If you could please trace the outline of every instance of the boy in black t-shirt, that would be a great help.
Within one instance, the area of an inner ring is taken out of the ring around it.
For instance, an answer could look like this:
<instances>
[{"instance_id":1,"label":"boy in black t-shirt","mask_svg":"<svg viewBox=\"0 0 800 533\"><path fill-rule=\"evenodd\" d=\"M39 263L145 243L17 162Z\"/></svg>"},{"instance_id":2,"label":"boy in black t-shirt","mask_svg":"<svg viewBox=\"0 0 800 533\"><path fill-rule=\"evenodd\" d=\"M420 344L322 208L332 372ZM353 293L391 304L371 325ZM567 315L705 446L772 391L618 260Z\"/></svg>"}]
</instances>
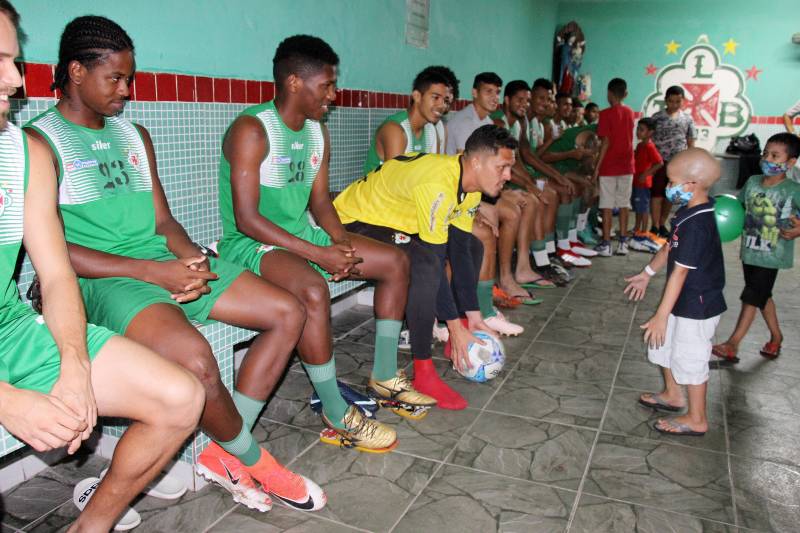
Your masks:
<instances>
[{"instance_id":1,"label":"boy in black t-shirt","mask_svg":"<svg viewBox=\"0 0 800 533\"><path fill-rule=\"evenodd\" d=\"M649 321L640 327L645 330L644 339L649 344L648 359L662 368L665 385L663 392L642 394L638 403L655 409L674 412L682 410L685 404L681 388L684 384L688 391L688 411L683 415L657 421L653 427L659 432L675 435L703 436L708 429L706 414L706 396L712 341L720 316L726 309L723 293L725 278L721 243L714 214L714 199L709 199L708 191L721 174L719 164L707 151L697 148L691 148L673 157L668 167L669 184L665 195L668 200L680 206L673 219L667 245L662 248L640 274L625 279L629 282L624 292L633 300L642 300L651 277L667 264L668 280L657 311Z\"/></svg>"}]
</instances>

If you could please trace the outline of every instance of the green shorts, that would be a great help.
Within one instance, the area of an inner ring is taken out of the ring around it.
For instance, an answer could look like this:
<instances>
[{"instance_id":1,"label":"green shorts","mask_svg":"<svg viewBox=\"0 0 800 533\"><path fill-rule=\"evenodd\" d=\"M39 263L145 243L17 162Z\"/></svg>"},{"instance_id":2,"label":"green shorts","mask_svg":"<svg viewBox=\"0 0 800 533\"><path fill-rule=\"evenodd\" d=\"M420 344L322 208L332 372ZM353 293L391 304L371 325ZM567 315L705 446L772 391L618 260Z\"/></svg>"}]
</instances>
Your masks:
<instances>
[{"instance_id":1,"label":"green shorts","mask_svg":"<svg viewBox=\"0 0 800 533\"><path fill-rule=\"evenodd\" d=\"M211 271L219 275L218 279L208 282L211 292L191 302L179 303L174 301L167 290L159 286L135 279L118 277L94 279L81 278L80 283L89 321L120 333L124 334L130 322L145 308L156 303L165 303L180 307L188 318L203 323L208 323L208 317L216 301L243 271L241 267L228 261L216 258L210 258Z\"/></svg>"},{"instance_id":2,"label":"green shorts","mask_svg":"<svg viewBox=\"0 0 800 533\"><path fill-rule=\"evenodd\" d=\"M0 325L0 380L9 383L17 388L49 393L59 376L61 357L57 346L42 316L36 314L29 308L20 316ZM115 334L104 327L87 324L87 343L89 358L93 359L108 340Z\"/></svg>"},{"instance_id":3,"label":"green shorts","mask_svg":"<svg viewBox=\"0 0 800 533\"><path fill-rule=\"evenodd\" d=\"M218 245L220 256L241 266L261 276L261 260L264 255L275 250L282 250L282 247L263 244L244 236L238 236L231 238L223 238ZM321 247L331 246L332 242L330 236L321 228L310 225L294 236ZM309 261L310 265L322 275L327 278L330 274L317 264Z\"/></svg>"}]
</instances>

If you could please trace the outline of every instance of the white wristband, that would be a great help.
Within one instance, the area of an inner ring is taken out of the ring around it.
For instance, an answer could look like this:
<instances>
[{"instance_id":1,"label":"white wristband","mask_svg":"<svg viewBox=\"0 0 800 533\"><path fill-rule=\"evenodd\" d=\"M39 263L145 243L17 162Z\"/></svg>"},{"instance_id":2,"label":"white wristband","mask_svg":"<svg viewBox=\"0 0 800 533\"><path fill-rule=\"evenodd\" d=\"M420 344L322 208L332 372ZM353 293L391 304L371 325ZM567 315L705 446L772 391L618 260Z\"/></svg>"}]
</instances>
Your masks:
<instances>
[{"instance_id":1,"label":"white wristband","mask_svg":"<svg viewBox=\"0 0 800 533\"><path fill-rule=\"evenodd\" d=\"M649 264L645 266L644 271L647 275L651 277L655 275L656 273L656 271L651 268Z\"/></svg>"}]
</instances>

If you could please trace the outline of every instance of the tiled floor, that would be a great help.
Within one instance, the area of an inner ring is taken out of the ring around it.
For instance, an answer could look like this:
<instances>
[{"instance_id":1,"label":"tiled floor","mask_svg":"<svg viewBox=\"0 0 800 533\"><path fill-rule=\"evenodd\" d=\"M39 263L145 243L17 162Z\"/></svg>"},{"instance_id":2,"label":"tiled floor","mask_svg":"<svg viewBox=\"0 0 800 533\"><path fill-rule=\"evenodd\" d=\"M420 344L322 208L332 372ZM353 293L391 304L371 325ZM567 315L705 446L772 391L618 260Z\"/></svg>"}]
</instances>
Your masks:
<instances>
[{"instance_id":1,"label":"tiled floor","mask_svg":"<svg viewBox=\"0 0 800 533\"><path fill-rule=\"evenodd\" d=\"M649 427L657 416L636 404L638 393L660 387L659 371L647 362L639 328L655 307L665 276L657 277L645 301L637 305L624 301L622 276L640 271L647 257L636 254L597 261L568 288L541 292L544 304L507 313L527 328L523 336L505 341L509 363L500 377L484 385L470 384L455 374L441 357L435 360L446 379L469 399L470 408L461 412L434 411L422 421L411 423L383 411L379 418L396 426L401 442L396 451L381 456L328 447L316 440L321 424L306 403L312 388L297 364L291 369L256 429L258 439L280 459L321 484L330 498L326 510L307 515L278 506L264 515L234 504L224 492L211 486L171 504L145 497L134 504L144 519L137 531L182 532L316 531L579 532L800 531L800 292L800 274L782 271L775 294L786 338L782 358L771 363L758 356L758 348L766 339L766 328L758 321L747 339L738 368L712 371L709 390L710 431L702 438L663 437ZM77 513L69 499L74 481L99 472L105 461L91 456L56 466L2 496L4 531L53 531L61 528ZM352 309L335 318L336 352L340 378L361 387L369 374L373 332L369 308ZM718 328L718 338L725 338L735 322L742 283L734 245L727 245L729 310ZM400 364L410 365L410 355L401 353Z\"/></svg>"}]
</instances>

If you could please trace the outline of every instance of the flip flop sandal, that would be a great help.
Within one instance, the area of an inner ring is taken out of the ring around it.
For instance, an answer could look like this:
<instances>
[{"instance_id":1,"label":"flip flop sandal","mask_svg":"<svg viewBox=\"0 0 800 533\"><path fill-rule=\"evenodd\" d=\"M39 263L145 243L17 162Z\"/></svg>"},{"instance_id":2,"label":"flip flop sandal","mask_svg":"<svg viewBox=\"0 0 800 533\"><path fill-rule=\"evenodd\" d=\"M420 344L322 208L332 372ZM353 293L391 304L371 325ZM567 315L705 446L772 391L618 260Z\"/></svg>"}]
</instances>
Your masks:
<instances>
[{"instance_id":1,"label":"flip flop sandal","mask_svg":"<svg viewBox=\"0 0 800 533\"><path fill-rule=\"evenodd\" d=\"M683 423L679 423L669 418L668 423L676 429L674 431L663 426L657 420L652 426L655 430L663 434L677 436L692 436L699 437L703 436L707 432L700 432L693 430L687 425Z\"/></svg>"},{"instance_id":2,"label":"flip flop sandal","mask_svg":"<svg viewBox=\"0 0 800 533\"><path fill-rule=\"evenodd\" d=\"M511 297L504 291L495 285L492 290L493 301L498 307L508 309L512 309L517 307L523 303Z\"/></svg>"},{"instance_id":3,"label":"flip flop sandal","mask_svg":"<svg viewBox=\"0 0 800 533\"><path fill-rule=\"evenodd\" d=\"M530 296L513 296L512 299L520 304L525 305L531 306L536 305L543 303L543 299L534 297L529 295Z\"/></svg>"},{"instance_id":4,"label":"flip flop sandal","mask_svg":"<svg viewBox=\"0 0 800 533\"><path fill-rule=\"evenodd\" d=\"M780 355L781 349L781 344L770 342L766 342L760 351L760 355L770 360L775 359Z\"/></svg>"},{"instance_id":5,"label":"flip flop sandal","mask_svg":"<svg viewBox=\"0 0 800 533\"><path fill-rule=\"evenodd\" d=\"M741 360L737 356L737 351L726 344L720 344L712 347L712 354L722 360L717 363L722 363L733 364L737 363Z\"/></svg>"},{"instance_id":6,"label":"flip flop sandal","mask_svg":"<svg viewBox=\"0 0 800 533\"><path fill-rule=\"evenodd\" d=\"M557 285L553 281L546 278L542 276L530 282L524 283L520 283L519 285L524 288L528 289L532 288L537 289L549 290L550 289L556 289ZM549 284L542 284L542 282L549 282Z\"/></svg>"},{"instance_id":7,"label":"flip flop sandal","mask_svg":"<svg viewBox=\"0 0 800 533\"><path fill-rule=\"evenodd\" d=\"M649 402L645 400L640 397L638 403L645 407L650 408L656 410L672 412L677 412L682 410L684 408L681 406L677 406L669 404L663 400L660 394L656 394L650 393L653 401Z\"/></svg>"}]
</instances>

